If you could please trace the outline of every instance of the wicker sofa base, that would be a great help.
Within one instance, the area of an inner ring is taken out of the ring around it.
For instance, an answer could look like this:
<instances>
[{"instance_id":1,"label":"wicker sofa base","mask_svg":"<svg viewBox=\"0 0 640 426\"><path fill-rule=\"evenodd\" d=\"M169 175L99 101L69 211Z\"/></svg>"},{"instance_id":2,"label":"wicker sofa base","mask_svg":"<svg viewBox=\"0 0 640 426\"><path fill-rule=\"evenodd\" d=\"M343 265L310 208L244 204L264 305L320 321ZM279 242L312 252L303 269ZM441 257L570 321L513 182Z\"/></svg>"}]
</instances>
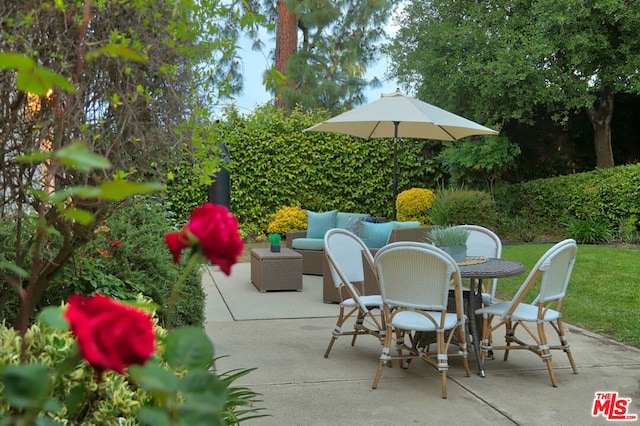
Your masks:
<instances>
[{"instance_id":1,"label":"wicker sofa base","mask_svg":"<svg viewBox=\"0 0 640 426\"><path fill-rule=\"evenodd\" d=\"M291 245L294 238L301 238L306 235L306 231L297 231L287 233L286 240L286 246L302 256L302 266L303 274L312 275L323 276L323 302L328 303L340 303L340 297L338 292L333 283L329 269L328 263L322 250L301 250L293 249ZM398 229L392 229L389 239L389 243L401 241L426 241L426 234L434 227L426 226ZM370 265L365 260L364 269L364 294L380 294L379 288L375 274ZM378 249L371 249L373 255ZM345 298L350 297L343 294Z\"/></svg>"}]
</instances>

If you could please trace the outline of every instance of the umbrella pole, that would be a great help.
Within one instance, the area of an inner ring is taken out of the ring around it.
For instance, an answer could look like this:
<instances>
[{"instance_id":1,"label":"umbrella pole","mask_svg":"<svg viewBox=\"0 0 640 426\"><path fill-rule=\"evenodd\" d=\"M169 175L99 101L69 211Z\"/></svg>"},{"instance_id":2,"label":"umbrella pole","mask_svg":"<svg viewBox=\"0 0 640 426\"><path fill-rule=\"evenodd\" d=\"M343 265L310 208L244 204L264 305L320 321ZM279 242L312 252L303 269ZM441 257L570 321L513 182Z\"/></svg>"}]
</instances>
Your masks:
<instances>
[{"instance_id":1,"label":"umbrella pole","mask_svg":"<svg viewBox=\"0 0 640 426\"><path fill-rule=\"evenodd\" d=\"M393 199L392 214L392 220L395 221L397 212L396 206L397 192L397 154L398 134L398 130L399 122L394 120L394 141L393 164L392 192Z\"/></svg>"}]
</instances>

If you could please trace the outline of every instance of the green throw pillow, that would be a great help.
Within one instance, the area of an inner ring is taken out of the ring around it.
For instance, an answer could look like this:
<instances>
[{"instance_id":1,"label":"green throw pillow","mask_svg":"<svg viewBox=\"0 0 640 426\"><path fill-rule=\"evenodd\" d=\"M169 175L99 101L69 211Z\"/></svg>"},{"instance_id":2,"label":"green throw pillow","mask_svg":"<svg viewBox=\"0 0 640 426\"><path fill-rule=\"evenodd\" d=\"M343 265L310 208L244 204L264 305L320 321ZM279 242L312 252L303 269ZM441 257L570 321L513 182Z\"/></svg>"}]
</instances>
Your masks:
<instances>
[{"instance_id":1,"label":"green throw pillow","mask_svg":"<svg viewBox=\"0 0 640 426\"><path fill-rule=\"evenodd\" d=\"M329 230L336 227L337 210L334 210L326 212L317 212L307 211L308 220L308 224L306 238L324 238L325 233Z\"/></svg>"}]
</instances>

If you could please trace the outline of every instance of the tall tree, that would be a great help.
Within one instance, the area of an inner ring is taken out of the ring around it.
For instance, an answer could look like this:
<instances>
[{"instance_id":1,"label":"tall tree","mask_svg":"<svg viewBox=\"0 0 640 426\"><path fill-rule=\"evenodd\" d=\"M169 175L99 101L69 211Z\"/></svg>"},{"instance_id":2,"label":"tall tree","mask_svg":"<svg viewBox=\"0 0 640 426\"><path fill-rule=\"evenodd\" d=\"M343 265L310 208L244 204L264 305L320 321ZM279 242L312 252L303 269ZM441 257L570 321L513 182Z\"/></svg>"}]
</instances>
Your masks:
<instances>
[{"instance_id":1,"label":"tall tree","mask_svg":"<svg viewBox=\"0 0 640 426\"><path fill-rule=\"evenodd\" d=\"M195 153L209 150L203 135L210 129L205 107L212 101L210 95L228 94L234 90L233 57L240 20L235 12L243 10L234 3L222 0L144 0L119 1L115 0L0 1L0 127L2 163L0 170L0 216L5 224L15 224L16 237L11 245L9 239L0 239L0 261L10 260L20 268L32 270L27 278L9 271L0 282L0 308L11 292L16 291L23 299L22 311L29 313L50 281L76 249L92 238L93 230L106 213L117 206L113 199L78 192L78 186L94 187L113 180L162 180L163 166ZM78 168L55 158L40 166L19 159L27 154L42 158L52 151L75 158L79 148L85 154L98 154L109 161L103 168ZM62 214L70 206L88 214L71 218ZM209 63L212 57L219 59L213 67ZM57 82L56 87L47 84L47 80Z\"/></svg>"},{"instance_id":2,"label":"tall tree","mask_svg":"<svg viewBox=\"0 0 640 426\"><path fill-rule=\"evenodd\" d=\"M275 21L276 27L275 71L270 73L271 78L280 76L284 84L271 83L267 85L275 90L277 106L288 109L300 103L305 109L322 107L335 111L364 102L363 90L367 87L380 87L379 80L366 81L365 76L367 67L376 61L379 53L377 43L385 34L384 29L393 7L401 1L383 0L262 0L263 11Z\"/></svg>"},{"instance_id":3,"label":"tall tree","mask_svg":"<svg viewBox=\"0 0 640 426\"><path fill-rule=\"evenodd\" d=\"M612 167L614 163L611 147L611 121L614 110L614 95L618 93L640 93L640 41L636 30L640 25L640 2L633 0L589 0L578 2L571 0L492 0L480 2L472 0L434 0L429 2L413 1L406 7L400 30L386 50L396 58L391 67L403 86L413 88L419 95L477 119L498 122L511 119L527 122L541 108L551 111L555 120L562 122L574 111L584 111L594 128L594 144L598 167Z\"/></svg>"}]
</instances>

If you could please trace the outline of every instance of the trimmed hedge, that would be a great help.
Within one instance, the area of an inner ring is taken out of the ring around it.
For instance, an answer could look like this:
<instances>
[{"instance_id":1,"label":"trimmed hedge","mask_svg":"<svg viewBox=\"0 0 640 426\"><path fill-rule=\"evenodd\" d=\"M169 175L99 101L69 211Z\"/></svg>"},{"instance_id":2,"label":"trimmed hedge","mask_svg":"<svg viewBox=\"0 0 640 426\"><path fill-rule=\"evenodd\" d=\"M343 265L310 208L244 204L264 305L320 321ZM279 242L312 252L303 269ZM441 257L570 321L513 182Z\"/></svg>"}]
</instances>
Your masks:
<instances>
[{"instance_id":1,"label":"trimmed hedge","mask_svg":"<svg viewBox=\"0 0 640 426\"><path fill-rule=\"evenodd\" d=\"M307 128L331 117L326 111L309 112L298 109L286 112L264 104L246 116L233 107L228 107L216 127L215 142L223 143L230 152L230 162L226 164L231 180L231 210L238 217L243 235L248 238L266 233L270 218L282 207L298 205L305 210L323 211L334 209L390 217L392 210L392 163L393 139L366 139L331 133L303 131ZM401 144L398 150L398 191L414 187L429 187L442 177L434 156L440 149L440 141L412 140ZM206 189L193 189L199 179L181 175L189 172L187 167L177 172L178 178L168 187L172 208L178 214L178 224L188 219L185 214L189 207L206 202Z\"/></svg>"},{"instance_id":2,"label":"trimmed hedge","mask_svg":"<svg viewBox=\"0 0 640 426\"><path fill-rule=\"evenodd\" d=\"M574 219L604 223L610 229L615 230L621 220L640 213L640 164L634 164L605 169L597 169L590 172L531 181L519 184L503 185L496 189L496 203L501 215L505 217L521 217L526 219L533 225L552 225L566 228Z\"/></svg>"}]
</instances>

